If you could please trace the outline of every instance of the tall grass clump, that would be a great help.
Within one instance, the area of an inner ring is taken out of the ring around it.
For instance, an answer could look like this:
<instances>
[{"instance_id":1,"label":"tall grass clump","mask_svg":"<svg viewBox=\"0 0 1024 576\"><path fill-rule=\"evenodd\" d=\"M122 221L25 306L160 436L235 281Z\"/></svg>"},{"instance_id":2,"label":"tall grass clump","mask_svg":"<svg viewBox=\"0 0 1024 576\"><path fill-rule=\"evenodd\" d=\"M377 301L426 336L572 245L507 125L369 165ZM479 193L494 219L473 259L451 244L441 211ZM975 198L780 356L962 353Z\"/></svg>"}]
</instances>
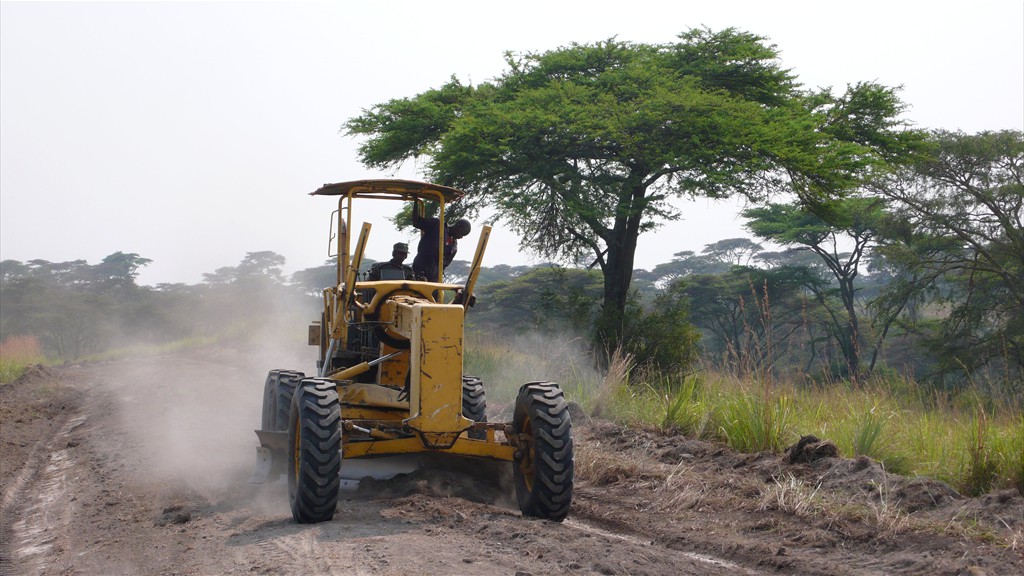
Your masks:
<instances>
[{"instance_id":1,"label":"tall grass clump","mask_svg":"<svg viewBox=\"0 0 1024 576\"><path fill-rule=\"evenodd\" d=\"M596 417L612 416L610 409L618 396L627 388L633 365L633 355L624 352L619 348L609 354L607 370L598 389L590 412Z\"/></svg>"},{"instance_id":2,"label":"tall grass clump","mask_svg":"<svg viewBox=\"0 0 1024 576\"><path fill-rule=\"evenodd\" d=\"M747 390L739 390L735 394L721 398L722 405L718 408L721 415L719 424L723 435L729 445L735 449L744 452L758 452L766 450L778 451L785 447L791 437L793 406L793 398L783 393L773 394L767 385L763 385L762 390L755 393Z\"/></svg>"},{"instance_id":3,"label":"tall grass clump","mask_svg":"<svg viewBox=\"0 0 1024 576\"><path fill-rule=\"evenodd\" d=\"M882 463L886 469L892 472L901 474L910 472L907 457L900 454L898 449L894 448L894 440L889 423L897 417L897 413L876 402L868 409L850 410L849 419L851 427L850 438L851 456L867 456Z\"/></svg>"},{"instance_id":4,"label":"tall grass clump","mask_svg":"<svg viewBox=\"0 0 1024 576\"><path fill-rule=\"evenodd\" d=\"M853 455L857 456L864 455L878 458L885 448L886 440L884 435L886 419L881 416L881 410L876 406L859 415L853 414L855 421L851 441L853 448Z\"/></svg>"},{"instance_id":5,"label":"tall grass clump","mask_svg":"<svg viewBox=\"0 0 1024 576\"><path fill-rule=\"evenodd\" d=\"M22 375L32 365L44 363L46 359L43 353L42 348L37 338L33 336L21 335L23 336L9 336L0 342L0 385L12 382Z\"/></svg>"},{"instance_id":6,"label":"tall grass clump","mask_svg":"<svg viewBox=\"0 0 1024 576\"><path fill-rule=\"evenodd\" d=\"M674 430L682 434L697 438L706 438L712 436L711 426L715 418L715 407L709 400L703 385L703 378L698 375L683 375L675 379L671 377L662 377L660 388L652 388L662 400L664 413L661 423L661 428Z\"/></svg>"},{"instance_id":7,"label":"tall grass clump","mask_svg":"<svg viewBox=\"0 0 1024 576\"><path fill-rule=\"evenodd\" d=\"M1017 489L1020 494L1024 495L1024 414L1019 414L1016 420L1016 426L1011 427L1007 434L997 435L993 443L997 453L1006 455L1006 474L1009 484Z\"/></svg>"},{"instance_id":8,"label":"tall grass clump","mask_svg":"<svg viewBox=\"0 0 1024 576\"><path fill-rule=\"evenodd\" d=\"M976 496L990 491L994 486L998 476L999 468L996 456L988 439L988 434L986 416L984 410L979 410L976 414L970 429L974 431L974 438L964 453L965 461L963 465L964 472L961 481L961 490L971 496Z\"/></svg>"},{"instance_id":9,"label":"tall grass clump","mask_svg":"<svg viewBox=\"0 0 1024 576\"><path fill-rule=\"evenodd\" d=\"M1015 487L1019 493L1024 494L1024 414L1017 414L1016 421L1011 420L1004 426L994 425L989 417L983 409L978 409L966 429L968 440L966 447L960 453L960 474L955 486L962 492L972 496L980 495L1001 487Z\"/></svg>"}]
</instances>

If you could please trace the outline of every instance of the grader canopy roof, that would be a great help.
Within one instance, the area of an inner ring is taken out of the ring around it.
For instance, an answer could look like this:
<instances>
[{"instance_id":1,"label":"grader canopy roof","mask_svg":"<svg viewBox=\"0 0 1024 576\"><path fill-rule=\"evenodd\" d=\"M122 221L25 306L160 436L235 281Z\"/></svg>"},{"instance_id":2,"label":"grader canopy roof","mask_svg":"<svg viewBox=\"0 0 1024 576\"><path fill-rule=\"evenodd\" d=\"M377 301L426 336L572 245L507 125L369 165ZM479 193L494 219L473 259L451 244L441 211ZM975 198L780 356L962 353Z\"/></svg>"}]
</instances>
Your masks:
<instances>
[{"instance_id":1,"label":"grader canopy roof","mask_svg":"<svg viewBox=\"0 0 1024 576\"><path fill-rule=\"evenodd\" d=\"M379 180L362 180L330 184L325 184L309 195L368 197L379 196L404 196L408 198L418 198L426 200L434 200L439 193L447 203L462 197L463 192L454 188L419 181L392 179L381 179Z\"/></svg>"}]
</instances>

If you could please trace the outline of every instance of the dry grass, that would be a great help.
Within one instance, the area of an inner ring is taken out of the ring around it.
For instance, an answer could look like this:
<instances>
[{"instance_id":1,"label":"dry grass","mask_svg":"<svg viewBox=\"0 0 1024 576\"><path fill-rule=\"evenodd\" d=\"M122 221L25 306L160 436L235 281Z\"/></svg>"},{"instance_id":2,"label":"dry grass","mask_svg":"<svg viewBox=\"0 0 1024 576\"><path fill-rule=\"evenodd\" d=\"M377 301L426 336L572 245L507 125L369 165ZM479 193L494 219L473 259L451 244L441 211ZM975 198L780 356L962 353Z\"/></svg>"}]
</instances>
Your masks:
<instances>
[{"instance_id":1,"label":"dry grass","mask_svg":"<svg viewBox=\"0 0 1024 576\"><path fill-rule=\"evenodd\" d=\"M42 363L46 360L39 342L35 336L10 336L0 342L0 384L9 383L21 376L29 366Z\"/></svg>"},{"instance_id":2,"label":"dry grass","mask_svg":"<svg viewBox=\"0 0 1024 576\"><path fill-rule=\"evenodd\" d=\"M816 514L822 509L822 503L818 495L820 485L812 486L790 474L783 479L777 478L762 491L757 507L757 511L776 510L802 517L808 517Z\"/></svg>"},{"instance_id":3,"label":"dry grass","mask_svg":"<svg viewBox=\"0 0 1024 576\"><path fill-rule=\"evenodd\" d=\"M633 366L633 356L619 349L615 349L610 356L607 370L594 400L592 411L594 417L606 416L612 404L622 389L628 385L630 373Z\"/></svg>"},{"instance_id":4,"label":"dry grass","mask_svg":"<svg viewBox=\"0 0 1024 576\"><path fill-rule=\"evenodd\" d=\"M673 466L664 465L671 470L661 483L655 487L655 492L660 497L656 498L654 507L660 511L674 513L684 510L699 508L711 491L711 487L697 474L694 474L694 467L684 460Z\"/></svg>"},{"instance_id":5,"label":"dry grass","mask_svg":"<svg viewBox=\"0 0 1024 576\"><path fill-rule=\"evenodd\" d=\"M587 480L597 485L624 483L628 485L643 485L662 482L666 474L660 470L661 465L648 457L647 453L643 451L605 452L598 447L578 445L575 449L575 473L577 477Z\"/></svg>"},{"instance_id":6,"label":"dry grass","mask_svg":"<svg viewBox=\"0 0 1024 576\"><path fill-rule=\"evenodd\" d=\"M0 359L27 363L44 358L41 345L35 336L10 336L2 341L0 341Z\"/></svg>"},{"instance_id":7,"label":"dry grass","mask_svg":"<svg viewBox=\"0 0 1024 576\"><path fill-rule=\"evenodd\" d=\"M870 506L872 513L868 519L884 536L894 537L908 528L910 524L910 516L899 507L900 501L893 496L891 483L884 481L872 482L877 498L872 500Z\"/></svg>"}]
</instances>

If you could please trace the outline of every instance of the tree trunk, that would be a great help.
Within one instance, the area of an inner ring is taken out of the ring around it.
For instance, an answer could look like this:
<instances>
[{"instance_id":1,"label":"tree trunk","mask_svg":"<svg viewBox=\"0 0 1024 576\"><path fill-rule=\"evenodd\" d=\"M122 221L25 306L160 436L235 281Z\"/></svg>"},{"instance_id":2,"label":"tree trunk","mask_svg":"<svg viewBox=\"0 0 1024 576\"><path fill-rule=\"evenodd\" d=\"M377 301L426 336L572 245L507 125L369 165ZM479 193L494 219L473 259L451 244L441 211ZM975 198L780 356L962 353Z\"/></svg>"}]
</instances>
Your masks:
<instances>
[{"instance_id":1,"label":"tree trunk","mask_svg":"<svg viewBox=\"0 0 1024 576\"><path fill-rule=\"evenodd\" d=\"M618 348L622 340L625 319L624 315L628 298L635 258L635 254L645 202L645 187L640 184L634 184L621 194L614 226L607 247L607 254L603 264L603 301L601 317L598 327L598 343L610 352Z\"/></svg>"},{"instance_id":2,"label":"tree trunk","mask_svg":"<svg viewBox=\"0 0 1024 576\"><path fill-rule=\"evenodd\" d=\"M859 331L859 323L855 306L855 295L852 276L840 278L841 295L848 317L848 333L844 339L843 346L844 358L848 366L850 380L856 386L860 385L861 375L860 366L861 362L860 355L861 351Z\"/></svg>"}]
</instances>

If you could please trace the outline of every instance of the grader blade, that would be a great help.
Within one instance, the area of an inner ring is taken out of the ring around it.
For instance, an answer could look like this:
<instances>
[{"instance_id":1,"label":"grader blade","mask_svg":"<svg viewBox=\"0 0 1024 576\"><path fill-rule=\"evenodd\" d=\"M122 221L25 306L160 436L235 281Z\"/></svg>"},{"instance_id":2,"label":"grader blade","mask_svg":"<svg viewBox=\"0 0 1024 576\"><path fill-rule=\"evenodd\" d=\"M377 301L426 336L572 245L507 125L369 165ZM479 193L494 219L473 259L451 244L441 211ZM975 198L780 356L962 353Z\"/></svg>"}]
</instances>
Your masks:
<instances>
[{"instance_id":1,"label":"grader blade","mask_svg":"<svg viewBox=\"0 0 1024 576\"><path fill-rule=\"evenodd\" d=\"M267 448L261 446L257 448L257 463L249 482L251 484L263 484L270 480L273 465L272 463L273 459L272 452Z\"/></svg>"},{"instance_id":2,"label":"grader blade","mask_svg":"<svg viewBox=\"0 0 1024 576\"><path fill-rule=\"evenodd\" d=\"M273 432L258 430L256 432L261 444L257 449L257 463L249 482L251 484L262 484L274 480L286 471L287 446L288 436L287 432Z\"/></svg>"}]
</instances>

